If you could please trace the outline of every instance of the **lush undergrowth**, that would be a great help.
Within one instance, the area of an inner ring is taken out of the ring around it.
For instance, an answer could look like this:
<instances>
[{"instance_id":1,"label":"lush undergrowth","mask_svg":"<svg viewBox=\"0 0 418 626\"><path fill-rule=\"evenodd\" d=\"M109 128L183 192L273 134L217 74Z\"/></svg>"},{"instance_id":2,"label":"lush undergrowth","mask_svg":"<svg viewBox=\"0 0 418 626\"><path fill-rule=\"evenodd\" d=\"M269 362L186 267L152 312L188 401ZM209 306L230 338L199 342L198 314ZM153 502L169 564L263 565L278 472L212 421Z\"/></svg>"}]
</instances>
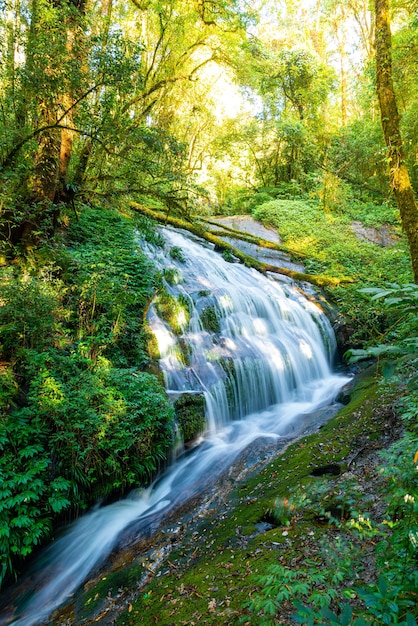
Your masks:
<instances>
[{"instance_id":1,"label":"lush undergrowth","mask_svg":"<svg viewBox=\"0 0 418 626\"><path fill-rule=\"evenodd\" d=\"M352 228L353 220L374 228L391 221L390 209L359 205L333 215L312 202L277 199L255 208L253 216L277 227L286 244L308 256L307 271L354 278L355 283L329 289L328 296L337 303L346 328L346 344L353 347L347 358L377 360L377 374L370 383L361 384L341 414L317 433L292 445L284 455L269 462L261 473L225 493L225 501L215 510L202 513L203 520L173 537L171 555L154 580L145 558L134 559L131 565L109 575L77 600L81 619L96 619L102 603L120 604L120 624L269 624L415 625L418 494L416 477L418 440L417 341L417 288L413 285L406 244L393 218L393 243L385 247L358 238ZM1 347L0 428L0 545L3 556L1 577L9 576L21 559L50 535L54 525L101 497L125 490L147 479L164 459L171 442L173 411L157 379L146 372L149 359L143 313L159 282L149 262L140 252L133 232L137 225L158 243L158 236L147 220L84 207L78 220L73 219L59 239L1 268L0 337ZM146 575L152 582L137 598L137 582ZM317 477L315 470L323 467L329 470Z\"/></svg>"},{"instance_id":2,"label":"lush undergrowth","mask_svg":"<svg viewBox=\"0 0 418 626\"><path fill-rule=\"evenodd\" d=\"M370 304L370 298L359 290L363 287L379 286L389 282L404 284L413 281L408 249L393 208L359 203L348 206L338 212L325 212L317 202L306 200L274 200L253 208L253 217L277 228L283 241L292 249L302 253L306 259L305 264L307 272L337 277L348 277L355 282L328 289L328 295L337 305L340 317L347 326L348 339L351 346L379 339L391 325L391 316L384 312L378 303ZM356 234L353 225L354 221L367 228L378 229L383 226L390 235L386 239L387 246L379 245L367 239L367 233Z\"/></svg>"},{"instance_id":3,"label":"lush undergrowth","mask_svg":"<svg viewBox=\"0 0 418 626\"><path fill-rule=\"evenodd\" d=\"M149 360L142 319L147 304L155 289L157 280L151 265L139 249L132 219L110 210L83 207L78 218L52 242L1 268L0 339L1 343L0 422L0 549L2 555L0 581L15 571L17 563L50 535L55 523L69 518L98 499L146 482L164 460L171 445L173 411L160 382L145 370Z\"/></svg>"},{"instance_id":4,"label":"lush undergrowth","mask_svg":"<svg viewBox=\"0 0 418 626\"><path fill-rule=\"evenodd\" d=\"M293 200L275 200L256 207L253 212L254 217L277 228L284 242L292 249L303 254L307 258L307 271L337 276L349 276L358 280L368 280L389 281L395 277L409 279L408 255L397 224L393 225L393 244L385 248L365 240L360 240L352 228L352 216L345 213L336 213L326 212L314 202ZM399 265L394 276L394 264ZM373 226L381 226L375 219ZM373 222L369 213L368 223ZM377 206L374 214L378 214Z\"/></svg>"}]
</instances>

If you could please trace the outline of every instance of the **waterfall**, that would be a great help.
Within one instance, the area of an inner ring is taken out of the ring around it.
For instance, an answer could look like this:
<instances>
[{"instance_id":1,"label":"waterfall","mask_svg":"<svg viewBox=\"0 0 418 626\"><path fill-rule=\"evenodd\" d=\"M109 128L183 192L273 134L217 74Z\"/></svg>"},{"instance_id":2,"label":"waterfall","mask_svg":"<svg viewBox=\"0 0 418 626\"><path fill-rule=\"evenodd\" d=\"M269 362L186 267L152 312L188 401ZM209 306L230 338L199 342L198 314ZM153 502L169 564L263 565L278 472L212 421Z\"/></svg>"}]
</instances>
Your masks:
<instances>
[{"instance_id":1,"label":"waterfall","mask_svg":"<svg viewBox=\"0 0 418 626\"><path fill-rule=\"evenodd\" d=\"M157 341L161 368L168 394L174 398L186 394L204 394L206 410L206 428L202 435L204 442L186 455L180 456L152 486L116 503L94 509L70 526L62 537L45 550L25 587L20 607L12 614L0 616L0 625L31 626L44 622L110 553L123 529L135 521L137 528L155 525L164 514L202 492L214 478L231 465L240 452L259 437L274 440L304 432L314 411L329 404L348 379L331 372L335 341L329 322L318 306L307 298L296 285L279 282L237 263L227 262L211 248L177 231L165 229L166 248L149 250L163 277L165 288L150 306L148 321Z\"/></svg>"},{"instance_id":2,"label":"waterfall","mask_svg":"<svg viewBox=\"0 0 418 626\"><path fill-rule=\"evenodd\" d=\"M208 431L212 434L234 419L238 419L291 402L310 402L316 393L330 382L330 363L335 347L335 339L328 320L318 307L305 297L295 285L282 284L238 263L228 263L211 249L175 231L167 230L166 235L169 249L175 250L180 259L171 258L166 248L154 257L162 273L172 279L164 285L174 303L181 303L177 311L176 334L158 313L158 302L151 307L149 315L150 324L157 338L160 354L160 364L168 393L202 392L206 399Z\"/></svg>"}]
</instances>

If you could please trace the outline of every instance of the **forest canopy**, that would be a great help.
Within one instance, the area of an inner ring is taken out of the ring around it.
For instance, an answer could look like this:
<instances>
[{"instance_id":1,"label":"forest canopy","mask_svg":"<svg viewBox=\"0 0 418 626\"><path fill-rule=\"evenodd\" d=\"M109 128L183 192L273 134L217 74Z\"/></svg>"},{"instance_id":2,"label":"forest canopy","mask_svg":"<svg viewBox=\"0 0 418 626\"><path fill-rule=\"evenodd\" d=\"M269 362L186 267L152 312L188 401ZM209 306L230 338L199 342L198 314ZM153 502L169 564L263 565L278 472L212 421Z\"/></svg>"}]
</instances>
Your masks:
<instances>
[{"instance_id":1,"label":"forest canopy","mask_svg":"<svg viewBox=\"0 0 418 626\"><path fill-rule=\"evenodd\" d=\"M177 0L165 3L73 0L16 2L7 0L0 7L1 77L2 114L0 121L1 233L5 250L40 231L50 233L58 226L61 205L79 200L130 199L188 215L210 208L218 213L248 210L264 198L317 198L326 211L340 211L346 202L385 205L393 201L393 179L389 185L391 167L382 132L376 85L374 12L365 0L315 2L256 2ZM402 161L408 170L413 190L418 184L416 161L416 16L413 3L394 3L391 9L393 40L383 41L393 58L392 79L399 111L399 137L403 137Z\"/></svg>"}]
</instances>

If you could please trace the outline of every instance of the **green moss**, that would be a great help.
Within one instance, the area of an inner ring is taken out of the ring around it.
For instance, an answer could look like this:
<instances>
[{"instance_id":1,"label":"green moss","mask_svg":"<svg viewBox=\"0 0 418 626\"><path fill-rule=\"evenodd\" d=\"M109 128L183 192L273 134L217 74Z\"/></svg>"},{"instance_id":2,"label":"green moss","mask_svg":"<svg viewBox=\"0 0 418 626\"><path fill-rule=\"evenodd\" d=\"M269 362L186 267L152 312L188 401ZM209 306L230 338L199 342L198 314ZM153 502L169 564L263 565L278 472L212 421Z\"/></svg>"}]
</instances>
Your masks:
<instances>
[{"instance_id":1,"label":"green moss","mask_svg":"<svg viewBox=\"0 0 418 626\"><path fill-rule=\"evenodd\" d=\"M158 342L156 336L154 335L149 327L145 328L145 332L147 351L151 359L157 361L160 357Z\"/></svg>"},{"instance_id":2,"label":"green moss","mask_svg":"<svg viewBox=\"0 0 418 626\"><path fill-rule=\"evenodd\" d=\"M190 345L181 337L179 337L176 347L177 355L180 360L185 366L189 366L191 362L192 349Z\"/></svg>"},{"instance_id":3,"label":"green moss","mask_svg":"<svg viewBox=\"0 0 418 626\"><path fill-rule=\"evenodd\" d=\"M220 332L220 323L218 314L214 306L207 306L201 311L200 316L201 321L203 328L209 332L218 333Z\"/></svg>"},{"instance_id":4,"label":"green moss","mask_svg":"<svg viewBox=\"0 0 418 626\"><path fill-rule=\"evenodd\" d=\"M83 592L77 600L77 615L80 620L94 619L105 605L108 597L127 589L134 588L144 575L146 569L143 564L137 560L132 563L124 566L123 569L105 575L91 588Z\"/></svg>"},{"instance_id":5,"label":"green moss","mask_svg":"<svg viewBox=\"0 0 418 626\"><path fill-rule=\"evenodd\" d=\"M223 259L228 262L232 263L235 259L234 256L230 250L224 250L222 254Z\"/></svg>"},{"instance_id":6,"label":"green moss","mask_svg":"<svg viewBox=\"0 0 418 626\"><path fill-rule=\"evenodd\" d=\"M181 433L183 441L186 443L196 438L205 429L205 419L204 415L205 407L205 401L203 395L199 394L183 394L175 401L174 406L176 417Z\"/></svg>"},{"instance_id":7,"label":"green moss","mask_svg":"<svg viewBox=\"0 0 418 626\"><path fill-rule=\"evenodd\" d=\"M180 335L190 319L190 314L188 300L182 296L177 299L170 294L164 291L158 295L156 302L156 306L158 313L170 326L174 333Z\"/></svg>"}]
</instances>

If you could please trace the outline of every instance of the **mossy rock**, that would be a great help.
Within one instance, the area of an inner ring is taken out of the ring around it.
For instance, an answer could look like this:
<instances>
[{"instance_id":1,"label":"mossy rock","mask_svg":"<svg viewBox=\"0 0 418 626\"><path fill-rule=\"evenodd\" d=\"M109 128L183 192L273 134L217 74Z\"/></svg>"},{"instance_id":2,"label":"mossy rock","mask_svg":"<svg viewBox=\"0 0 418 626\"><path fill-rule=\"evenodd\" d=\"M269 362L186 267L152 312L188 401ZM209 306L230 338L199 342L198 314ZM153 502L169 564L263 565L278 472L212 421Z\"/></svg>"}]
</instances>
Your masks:
<instances>
[{"instance_id":1,"label":"mossy rock","mask_svg":"<svg viewBox=\"0 0 418 626\"><path fill-rule=\"evenodd\" d=\"M183 440L186 444L191 441L201 434L205 427L205 400L203 394L183 394L175 401L174 405L176 417Z\"/></svg>"},{"instance_id":2,"label":"mossy rock","mask_svg":"<svg viewBox=\"0 0 418 626\"><path fill-rule=\"evenodd\" d=\"M173 268L168 268L163 271L163 276L167 283L172 286L175 285L179 284L181 281L181 277L177 269Z\"/></svg>"},{"instance_id":3,"label":"mossy rock","mask_svg":"<svg viewBox=\"0 0 418 626\"><path fill-rule=\"evenodd\" d=\"M156 298L156 306L158 313L170 326L173 332L178 335L182 332L183 328L187 325L190 319L190 314L189 303L185 297L181 296L177 299L167 292L163 292Z\"/></svg>"},{"instance_id":4,"label":"mossy rock","mask_svg":"<svg viewBox=\"0 0 418 626\"><path fill-rule=\"evenodd\" d=\"M181 362L186 366L190 366L191 362L192 350L191 346L187 343L184 338L180 337L178 341L178 346L180 354L179 355Z\"/></svg>"},{"instance_id":5,"label":"mossy rock","mask_svg":"<svg viewBox=\"0 0 418 626\"><path fill-rule=\"evenodd\" d=\"M160 353L157 338L151 331L150 327L145 326L145 340L146 344L147 352L150 358L154 361L158 361L160 357Z\"/></svg>"},{"instance_id":6,"label":"mossy rock","mask_svg":"<svg viewBox=\"0 0 418 626\"><path fill-rule=\"evenodd\" d=\"M220 327L220 323L218 314L214 306L207 306L201 311L200 316L201 322L204 329L210 332L219 333L221 329Z\"/></svg>"}]
</instances>

